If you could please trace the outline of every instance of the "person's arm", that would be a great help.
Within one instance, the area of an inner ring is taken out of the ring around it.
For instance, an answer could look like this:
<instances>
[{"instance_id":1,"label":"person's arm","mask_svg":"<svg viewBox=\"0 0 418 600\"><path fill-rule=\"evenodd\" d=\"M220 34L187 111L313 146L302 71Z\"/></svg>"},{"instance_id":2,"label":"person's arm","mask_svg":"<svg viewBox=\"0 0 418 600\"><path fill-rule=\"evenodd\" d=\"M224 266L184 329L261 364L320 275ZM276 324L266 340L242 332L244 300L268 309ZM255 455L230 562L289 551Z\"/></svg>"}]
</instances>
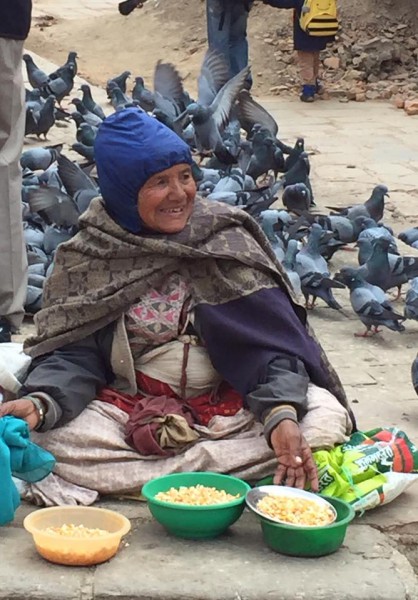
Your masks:
<instances>
[{"instance_id":1,"label":"person's arm","mask_svg":"<svg viewBox=\"0 0 418 600\"><path fill-rule=\"evenodd\" d=\"M205 343L210 358L216 370L238 391L246 398L247 405L257 417L264 422L266 435L277 456L279 464L275 480L285 480L290 485L303 486L307 476L314 490L317 486L316 471L311 452L298 427L298 422L306 412L306 398L308 382L328 388L328 376L323 367L319 345L309 336L303 322L305 313L297 315L298 308L292 304L286 293L277 287L262 290L223 304L215 305L200 304L195 309L195 329Z\"/></svg>"},{"instance_id":2,"label":"person's arm","mask_svg":"<svg viewBox=\"0 0 418 600\"><path fill-rule=\"evenodd\" d=\"M70 344L59 349L50 354L34 359L27 376L19 392L20 399L0 404L0 417L6 414L10 414L27 420L31 429L35 428L39 431L44 431L64 425L79 415L94 398L100 389L112 380L113 376L110 365L110 351L114 324L99 332L91 335L79 342Z\"/></svg>"},{"instance_id":3,"label":"person's arm","mask_svg":"<svg viewBox=\"0 0 418 600\"><path fill-rule=\"evenodd\" d=\"M289 9L293 9L298 8L298 4L297 0L262 0L264 4L266 4L276 8Z\"/></svg>"},{"instance_id":4,"label":"person's arm","mask_svg":"<svg viewBox=\"0 0 418 600\"><path fill-rule=\"evenodd\" d=\"M266 374L262 376L253 390L246 395L246 404L260 422L264 423L264 432L267 442L271 445L270 437L273 430L281 421L288 419L298 423L306 413L306 401L309 378L303 362L297 358L284 354L276 356L267 366Z\"/></svg>"}]
</instances>

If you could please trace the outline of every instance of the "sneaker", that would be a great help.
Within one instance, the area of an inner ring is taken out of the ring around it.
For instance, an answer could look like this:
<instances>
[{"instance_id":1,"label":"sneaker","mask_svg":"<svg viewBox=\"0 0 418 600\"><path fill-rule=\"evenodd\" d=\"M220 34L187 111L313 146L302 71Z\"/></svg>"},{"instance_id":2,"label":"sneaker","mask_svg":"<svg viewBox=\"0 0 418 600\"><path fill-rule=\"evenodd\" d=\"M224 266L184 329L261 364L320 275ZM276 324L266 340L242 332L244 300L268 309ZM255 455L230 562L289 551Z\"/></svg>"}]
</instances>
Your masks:
<instances>
[{"instance_id":1,"label":"sneaker","mask_svg":"<svg viewBox=\"0 0 418 600\"><path fill-rule=\"evenodd\" d=\"M2 317L0 319L0 343L6 343L11 342L11 327L9 322L6 318Z\"/></svg>"},{"instance_id":2,"label":"sneaker","mask_svg":"<svg viewBox=\"0 0 418 600\"><path fill-rule=\"evenodd\" d=\"M302 94L300 95L300 99L302 102L306 102L310 103L314 102L315 88L316 90L315 85L310 85L306 84L302 86Z\"/></svg>"}]
</instances>

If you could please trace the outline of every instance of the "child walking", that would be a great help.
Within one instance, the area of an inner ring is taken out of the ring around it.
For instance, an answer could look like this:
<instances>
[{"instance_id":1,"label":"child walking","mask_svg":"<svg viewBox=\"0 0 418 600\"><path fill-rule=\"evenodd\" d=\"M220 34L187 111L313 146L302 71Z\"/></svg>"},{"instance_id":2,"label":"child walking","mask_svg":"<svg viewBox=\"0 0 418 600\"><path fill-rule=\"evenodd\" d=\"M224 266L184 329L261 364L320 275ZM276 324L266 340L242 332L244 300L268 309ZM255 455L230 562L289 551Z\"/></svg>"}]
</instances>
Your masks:
<instances>
[{"instance_id":1,"label":"child walking","mask_svg":"<svg viewBox=\"0 0 418 600\"><path fill-rule=\"evenodd\" d=\"M322 89L319 73L320 65L320 51L324 50L328 44L334 40L335 35L316 35L310 34L303 30L300 24L300 20L304 4L304 0L263 0L264 3L279 8L289 8L294 10L293 19L293 38L294 48L297 53L297 58L302 86L300 100L304 102L313 102L316 94L320 93Z\"/></svg>"}]
</instances>

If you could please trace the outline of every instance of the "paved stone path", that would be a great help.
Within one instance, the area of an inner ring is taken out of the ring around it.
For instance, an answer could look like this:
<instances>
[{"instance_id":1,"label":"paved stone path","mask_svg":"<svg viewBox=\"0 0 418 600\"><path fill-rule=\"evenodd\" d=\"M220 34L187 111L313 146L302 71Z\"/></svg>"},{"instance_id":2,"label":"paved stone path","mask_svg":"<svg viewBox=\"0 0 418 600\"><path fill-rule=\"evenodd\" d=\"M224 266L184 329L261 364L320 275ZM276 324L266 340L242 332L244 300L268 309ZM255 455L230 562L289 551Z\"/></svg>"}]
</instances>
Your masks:
<instances>
[{"instance_id":1,"label":"paved stone path","mask_svg":"<svg viewBox=\"0 0 418 600\"><path fill-rule=\"evenodd\" d=\"M103 502L105 506L119 510L132 519L133 529L124 548L115 559L96 569L70 569L50 565L37 556L29 537L21 528L22 517L32 508L24 506L19 509L15 522L0 531L0 597L8 600L32 598L47 600L65 599L104 600L109 598L155 600L208 599L231 600L303 599L316 600L418 600L417 580L413 568L418 568L418 553L416 549L418 484L392 503L358 518L350 528L343 548L334 556L313 560L291 559L272 553L263 546L258 525L251 515L246 514L228 534L212 542L186 542L171 538L151 519L144 505L132 502ZM312 155L313 184L319 211L326 205L344 205L366 200L374 184L385 183L391 191L386 220L398 232L408 224L418 225L418 121L386 103L341 103L337 101L319 101L312 105L266 97L262 102L278 120L281 138L289 143L302 134ZM410 381L410 365L417 352L418 323L406 322L407 332L399 334L387 330L371 339L354 338L353 333L363 327L351 311L346 290L335 294L344 307L342 312L331 310L319 301L311 316L311 322L343 381L362 430L377 426L397 425L418 442L418 401ZM343 264L355 264L355 253L339 252L330 265L333 272ZM56 129L51 137L54 142L62 139L63 130ZM400 244L401 252L416 254L414 250Z\"/></svg>"}]
</instances>

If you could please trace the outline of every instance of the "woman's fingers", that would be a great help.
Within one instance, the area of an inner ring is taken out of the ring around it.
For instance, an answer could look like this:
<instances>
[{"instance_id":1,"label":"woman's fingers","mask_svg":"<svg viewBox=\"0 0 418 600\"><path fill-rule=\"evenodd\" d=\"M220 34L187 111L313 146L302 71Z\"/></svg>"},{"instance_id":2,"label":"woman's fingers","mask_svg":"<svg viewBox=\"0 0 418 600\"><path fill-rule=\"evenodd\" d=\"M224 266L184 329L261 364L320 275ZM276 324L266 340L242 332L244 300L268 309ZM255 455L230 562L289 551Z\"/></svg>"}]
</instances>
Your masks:
<instances>
[{"instance_id":1,"label":"woman's fingers","mask_svg":"<svg viewBox=\"0 0 418 600\"><path fill-rule=\"evenodd\" d=\"M282 485L282 484L285 479L287 469L286 465L282 464L279 464L274 476L273 483L277 485Z\"/></svg>"},{"instance_id":2,"label":"woman's fingers","mask_svg":"<svg viewBox=\"0 0 418 600\"><path fill-rule=\"evenodd\" d=\"M304 467L309 483L310 481L311 488L313 492L318 492L319 488L318 473L316 464L313 457L312 453L308 444L304 441L303 455L304 463Z\"/></svg>"}]
</instances>

